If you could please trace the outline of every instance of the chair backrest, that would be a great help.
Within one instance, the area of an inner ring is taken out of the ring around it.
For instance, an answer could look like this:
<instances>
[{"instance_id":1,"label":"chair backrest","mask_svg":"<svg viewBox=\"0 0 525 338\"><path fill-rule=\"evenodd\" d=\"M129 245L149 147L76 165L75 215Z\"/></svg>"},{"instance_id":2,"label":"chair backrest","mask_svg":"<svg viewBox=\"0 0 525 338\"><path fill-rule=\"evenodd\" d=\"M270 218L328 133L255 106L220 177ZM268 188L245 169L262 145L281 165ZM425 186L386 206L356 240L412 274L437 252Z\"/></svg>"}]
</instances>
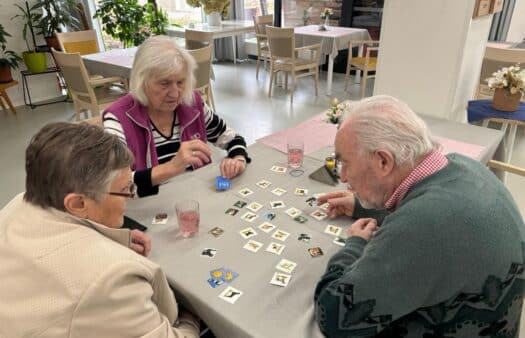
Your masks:
<instances>
[{"instance_id":1,"label":"chair backrest","mask_svg":"<svg viewBox=\"0 0 525 338\"><path fill-rule=\"evenodd\" d=\"M265 35L266 33L266 26L270 26L273 25L273 15L263 15L259 16L253 16L253 18L255 29L256 34L260 34Z\"/></svg>"},{"instance_id":2,"label":"chair backrest","mask_svg":"<svg viewBox=\"0 0 525 338\"><path fill-rule=\"evenodd\" d=\"M271 26L267 26L266 30L271 58L286 58L295 59L295 37L294 28L280 28Z\"/></svg>"},{"instance_id":3,"label":"chair backrest","mask_svg":"<svg viewBox=\"0 0 525 338\"><path fill-rule=\"evenodd\" d=\"M101 52L98 44L96 32L93 30L87 30L85 31L70 32L60 33L56 33L57 38L59 42L60 47L64 52L71 53L79 53L81 55L91 54Z\"/></svg>"},{"instance_id":4,"label":"chair backrest","mask_svg":"<svg viewBox=\"0 0 525 338\"><path fill-rule=\"evenodd\" d=\"M93 90L89 83L89 76L79 53L66 53L57 51L53 48L51 48L54 58L64 77L66 83L68 87L74 94L89 95L93 94Z\"/></svg>"},{"instance_id":5,"label":"chair backrest","mask_svg":"<svg viewBox=\"0 0 525 338\"><path fill-rule=\"evenodd\" d=\"M200 88L208 84L209 84L211 75L212 55L212 44L200 49L188 50L188 54L192 55L196 62L197 66L195 73L195 78L196 82L195 87Z\"/></svg>"},{"instance_id":6,"label":"chair backrest","mask_svg":"<svg viewBox=\"0 0 525 338\"><path fill-rule=\"evenodd\" d=\"M213 32L205 32L196 30L186 29L185 32L185 39L186 41L185 46L187 50L199 49L207 45L213 45Z\"/></svg>"}]
</instances>

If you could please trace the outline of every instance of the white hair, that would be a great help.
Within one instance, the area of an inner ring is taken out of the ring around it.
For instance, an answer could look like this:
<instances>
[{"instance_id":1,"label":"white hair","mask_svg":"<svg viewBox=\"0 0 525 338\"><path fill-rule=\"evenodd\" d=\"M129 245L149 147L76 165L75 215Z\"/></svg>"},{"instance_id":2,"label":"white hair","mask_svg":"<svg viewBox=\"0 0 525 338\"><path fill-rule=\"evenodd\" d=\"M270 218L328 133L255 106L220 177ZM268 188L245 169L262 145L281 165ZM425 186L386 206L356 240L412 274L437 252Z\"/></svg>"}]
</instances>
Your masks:
<instances>
[{"instance_id":1,"label":"white hair","mask_svg":"<svg viewBox=\"0 0 525 338\"><path fill-rule=\"evenodd\" d=\"M130 93L142 104L148 106L148 100L145 91L147 85L149 81L156 77L163 76L170 76L185 71L185 85L181 97L182 102L189 105L193 104L193 91L195 83L194 72L196 65L194 58L186 51L178 46L174 40L166 36L159 35L151 37L142 43L136 52L130 78Z\"/></svg>"},{"instance_id":2,"label":"white hair","mask_svg":"<svg viewBox=\"0 0 525 338\"><path fill-rule=\"evenodd\" d=\"M345 124L350 124L353 132L362 151L369 153L382 149L389 151L394 157L397 165L409 164L413 167L419 157L428 153L439 146L432 138L430 131L424 121L414 113L407 104L393 97L385 95L378 95L361 100L351 105L345 115Z\"/></svg>"}]
</instances>

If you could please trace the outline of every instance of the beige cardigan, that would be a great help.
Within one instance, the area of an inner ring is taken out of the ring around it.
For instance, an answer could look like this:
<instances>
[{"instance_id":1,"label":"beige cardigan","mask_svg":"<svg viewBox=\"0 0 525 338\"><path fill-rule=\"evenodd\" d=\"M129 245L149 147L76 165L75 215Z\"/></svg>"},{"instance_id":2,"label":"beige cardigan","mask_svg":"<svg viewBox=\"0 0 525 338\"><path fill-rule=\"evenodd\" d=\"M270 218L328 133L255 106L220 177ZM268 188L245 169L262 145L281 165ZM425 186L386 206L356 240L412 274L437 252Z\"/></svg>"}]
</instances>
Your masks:
<instances>
[{"instance_id":1,"label":"beige cardigan","mask_svg":"<svg viewBox=\"0 0 525 338\"><path fill-rule=\"evenodd\" d=\"M0 337L114 337L198 337L198 325L193 318L178 314L177 304L164 274L158 265L128 249L131 233L126 229L113 229L91 222L80 219L55 209L42 209L24 201L22 194L14 198L0 213Z\"/></svg>"}]
</instances>

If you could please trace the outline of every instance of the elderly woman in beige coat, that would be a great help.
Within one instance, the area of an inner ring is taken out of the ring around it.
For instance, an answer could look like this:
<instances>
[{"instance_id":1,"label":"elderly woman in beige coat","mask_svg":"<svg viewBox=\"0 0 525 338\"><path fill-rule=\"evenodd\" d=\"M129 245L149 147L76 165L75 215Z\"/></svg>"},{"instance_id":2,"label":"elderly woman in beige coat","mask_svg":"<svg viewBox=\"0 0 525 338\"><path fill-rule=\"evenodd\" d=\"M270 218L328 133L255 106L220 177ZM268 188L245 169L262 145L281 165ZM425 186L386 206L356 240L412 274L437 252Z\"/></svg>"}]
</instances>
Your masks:
<instances>
[{"instance_id":1,"label":"elderly woman in beige coat","mask_svg":"<svg viewBox=\"0 0 525 338\"><path fill-rule=\"evenodd\" d=\"M133 197L135 190L131 175L132 155L116 136L105 133L101 128L84 124L55 123L45 126L31 141L26 152L26 192L14 198L0 213L0 305L0 337L198 337L199 328L197 319L188 313L179 312L174 296L160 267L143 256L149 252L150 244L147 235L135 230L120 229L127 199Z\"/></svg>"}]
</instances>

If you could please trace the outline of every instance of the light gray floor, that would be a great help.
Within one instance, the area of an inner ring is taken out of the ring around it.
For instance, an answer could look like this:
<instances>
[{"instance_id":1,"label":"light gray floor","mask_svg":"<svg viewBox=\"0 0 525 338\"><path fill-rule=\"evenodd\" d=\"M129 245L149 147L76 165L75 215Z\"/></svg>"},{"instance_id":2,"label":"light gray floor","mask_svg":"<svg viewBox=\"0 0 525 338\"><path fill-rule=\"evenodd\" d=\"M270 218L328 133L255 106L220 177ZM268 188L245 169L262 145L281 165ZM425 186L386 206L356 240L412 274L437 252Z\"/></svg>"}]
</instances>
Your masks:
<instances>
[{"instance_id":1,"label":"light gray floor","mask_svg":"<svg viewBox=\"0 0 525 338\"><path fill-rule=\"evenodd\" d=\"M255 81L255 70L254 61L234 65L230 64L214 64L216 80L213 84L213 89L218 112L251 143L258 138L296 124L326 109L331 99L325 95L326 72L321 74L319 96L314 95L313 79L304 77L298 81L293 105L290 104L290 96L280 87L275 88L273 97L268 99L268 74L264 70L259 73L259 81ZM0 178L0 207L4 206L12 197L24 190L24 151L32 135L46 123L56 121L67 121L73 119L73 106L69 103L59 103L40 107L32 110L27 107L18 107L16 116L9 112L0 111L0 156L3 160L2 171ZM525 178L509 174L506 184L514 197L523 215L525 215ZM343 74L334 74L333 96L343 99L359 99L360 85L351 86L351 93L343 93ZM521 129L516 141L512 163L525 167L525 137ZM525 337L525 328L522 327L520 337ZM373 86L373 80L368 83ZM368 93L373 92L369 87Z\"/></svg>"}]
</instances>

